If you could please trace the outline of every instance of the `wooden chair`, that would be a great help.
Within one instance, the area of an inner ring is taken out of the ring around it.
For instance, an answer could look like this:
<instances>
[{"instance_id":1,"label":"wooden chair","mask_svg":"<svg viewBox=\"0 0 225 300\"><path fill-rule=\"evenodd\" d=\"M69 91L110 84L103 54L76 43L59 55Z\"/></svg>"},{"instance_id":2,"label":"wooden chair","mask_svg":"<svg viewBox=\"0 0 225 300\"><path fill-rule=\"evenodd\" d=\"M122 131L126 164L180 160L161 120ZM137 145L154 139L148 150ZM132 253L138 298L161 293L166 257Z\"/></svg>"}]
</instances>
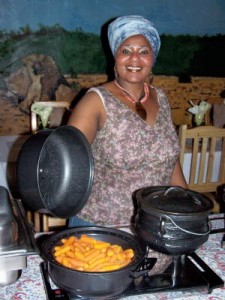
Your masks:
<instances>
[{"instance_id":1,"label":"wooden chair","mask_svg":"<svg viewBox=\"0 0 225 300\"><path fill-rule=\"evenodd\" d=\"M66 219L65 219L54 217L50 215L45 214L36 212L33 213L29 211L27 214L28 216L28 220L32 222L34 225L36 232L47 232L53 229L66 226ZM48 106L53 107L53 112L55 110L54 109L58 109L69 110L70 106L70 103L65 101L48 101L44 102L37 102L45 106ZM31 129L32 133L34 133L38 131L38 116L32 110L31 113ZM60 118L59 122L57 125L54 121L54 127L59 126L60 126L61 118ZM51 124L50 122L50 126L51 128Z\"/></svg>"},{"instance_id":2,"label":"wooden chair","mask_svg":"<svg viewBox=\"0 0 225 300\"><path fill-rule=\"evenodd\" d=\"M214 205L213 212L220 212L219 203L216 202L214 197L217 191L217 187L225 183L225 128L218 128L214 126L202 126L188 129L186 124L179 127L179 138L181 149L180 158L180 162L184 171L185 157L185 153L191 152L191 161L189 178L187 181L189 189L205 194L214 201ZM216 171L215 169L216 158L219 167ZM219 174L215 180L215 171Z\"/></svg>"}]
</instances>

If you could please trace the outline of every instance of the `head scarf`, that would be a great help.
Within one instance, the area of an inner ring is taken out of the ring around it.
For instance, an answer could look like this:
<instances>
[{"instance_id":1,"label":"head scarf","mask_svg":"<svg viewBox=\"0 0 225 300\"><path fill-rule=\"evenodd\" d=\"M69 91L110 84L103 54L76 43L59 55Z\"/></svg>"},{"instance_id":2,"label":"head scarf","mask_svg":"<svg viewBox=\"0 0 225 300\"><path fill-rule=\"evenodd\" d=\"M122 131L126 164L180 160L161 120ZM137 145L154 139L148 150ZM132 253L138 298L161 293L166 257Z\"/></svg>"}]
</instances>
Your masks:
<instances>
[{"instance_id":1,"label":"head scarf","mask_svg":"<svg viewBox=\"0 0 225 300\"><path fill-rule=\"evenodd\" d=\"M158 33L156 29L154 28L153 23L141 16L133 15L128 16L123 16L118 18L111 23L108 28L108 34L109 44L112 52L115 57L116 51L121 44L128 38L134 35L141 34L147 39L151 46L153 51L154 57L154 61L155 61L159 51L160 47L160 38Z\"/></svg>"}]
</instances>

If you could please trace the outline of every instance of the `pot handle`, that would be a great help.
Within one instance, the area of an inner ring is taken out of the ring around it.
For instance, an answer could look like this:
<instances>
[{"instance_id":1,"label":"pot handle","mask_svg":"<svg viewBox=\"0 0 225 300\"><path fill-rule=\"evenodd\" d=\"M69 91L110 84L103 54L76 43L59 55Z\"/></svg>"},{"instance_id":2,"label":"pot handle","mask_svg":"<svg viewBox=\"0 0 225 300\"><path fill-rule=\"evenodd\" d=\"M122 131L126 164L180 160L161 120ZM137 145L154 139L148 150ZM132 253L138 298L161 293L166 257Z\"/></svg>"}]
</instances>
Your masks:
<instances>
[{"instance_id":1,"label":"pot handle","mask_svg":"<svg viewBox=\"0 0 225 300\"><path fill-rule=\"evenodd\" d=\"M208 235L210 233L211 229L210 227L208 231L203 233L199 233L191 231L188 230L181 227L170 217L166 215L164 215L160 218L162 219L163 216L166 220L167 219L173 223L173 225L179 229L180 230L186 233L194 235L201 236Z\"/></svg>"},{"instance_id":2,"label":"pot handle","mask_svg":"<svg viewBox=\"0 0 225 300\"><path fill-rule=\"evenodd\" d=\"M137 267L137 268L131 271L130 276L131 278L135 279L148 273L154 266L157 260L157 258L145 258Z\"/></svg>"}]
</instances>

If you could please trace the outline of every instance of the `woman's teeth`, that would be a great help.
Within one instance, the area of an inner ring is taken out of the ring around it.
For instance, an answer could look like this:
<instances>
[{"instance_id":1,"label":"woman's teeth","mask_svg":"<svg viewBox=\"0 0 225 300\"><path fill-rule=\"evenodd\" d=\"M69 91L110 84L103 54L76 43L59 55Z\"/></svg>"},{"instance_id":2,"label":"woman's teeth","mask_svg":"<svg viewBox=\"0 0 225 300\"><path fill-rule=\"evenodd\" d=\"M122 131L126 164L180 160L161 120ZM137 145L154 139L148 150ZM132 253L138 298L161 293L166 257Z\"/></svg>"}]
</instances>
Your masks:
<instances>
[{"instance_id":1,"label":"woman's teeth","mask_svg":"<svg viewBox=\"0 0 225 300\"><path fill-rule=\"evenodd\" d=\"M141 70L141 67L127 67L127 70L133 72L137 72Z\"/></svg>"}]
</instances>

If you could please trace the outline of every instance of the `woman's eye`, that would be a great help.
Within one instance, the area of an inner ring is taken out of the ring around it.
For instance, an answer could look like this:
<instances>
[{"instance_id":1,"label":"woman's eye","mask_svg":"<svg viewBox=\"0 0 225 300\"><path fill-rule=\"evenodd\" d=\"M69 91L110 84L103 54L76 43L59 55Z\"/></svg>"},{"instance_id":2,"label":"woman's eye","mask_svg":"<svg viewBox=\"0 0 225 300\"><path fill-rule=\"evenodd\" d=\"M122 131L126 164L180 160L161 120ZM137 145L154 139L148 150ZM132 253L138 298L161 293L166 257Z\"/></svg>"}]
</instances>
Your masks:
<instances>
[{"instance_id":1,"label":"woman's eye","mask_svg":"<svg viewBox=\"0 0 225 300\"><path fill-rule=\"evenodd\" d=\"M125 54L129 54L130 52L130 50L128 49L122 49L122 53Z\"/></svg>"},{"instance_id":2,"label":"woman's eye","mask_svg":"<svg viewBox=\"0 0 225 300\"><path fill-rule=\"evenodd\" d=\"M149 52L147 49L144 49L140 51L140 54L146 55L150 53Z\"/></svg>"}]
</instances>

